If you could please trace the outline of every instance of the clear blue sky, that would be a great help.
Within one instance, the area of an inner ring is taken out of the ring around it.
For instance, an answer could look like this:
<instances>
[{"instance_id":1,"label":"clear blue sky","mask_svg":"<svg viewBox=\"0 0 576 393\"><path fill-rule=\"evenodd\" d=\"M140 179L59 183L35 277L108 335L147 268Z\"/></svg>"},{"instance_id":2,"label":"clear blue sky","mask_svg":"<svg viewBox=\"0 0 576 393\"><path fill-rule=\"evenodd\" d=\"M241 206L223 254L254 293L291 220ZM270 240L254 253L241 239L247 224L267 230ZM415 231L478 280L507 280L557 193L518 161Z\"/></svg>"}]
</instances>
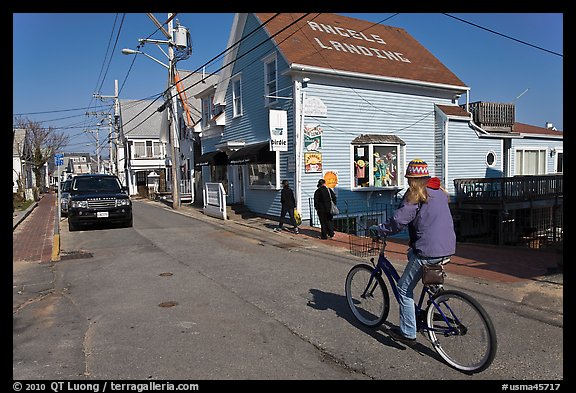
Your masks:
<instances>
[{"instance_id":1,"label":"clear blue sky","mask_svg":"<svg viewBox=\"0 0 576 393\"><path fill-rule=\"evenodd\" d=\"M145 13L116 14L112 13L13 13L13 113L64 131L72 138L66 151L93 153L96 145L93 135L83 131L92 128L99 120L96 116L85 116L85 112L98 112L111 102L93 99L94 92L109 96L114 94L114 80L118 80L121 99L156 98L166 87L167 69L144 56L126 56L121 53L122 48L136 48L139 38L165 39ZM447 15L439 13L358 13L344 15L405 29L471 88L469 101L516 102L516 122L544 127L550 121L558 130L563 130L563 13L456 13ZM190 30L193 48L192 57L177 64L178 69L193 71L205 67L207 73L216 72L222 65L222 58L209 62L225 50L234 15L230 13L183 13L177 15L178 22ZM155 44L144 45L144 51L163 62L168 60ZM163 23L167 17L167 13L154 13L155 17ZM106 131L101 129L99 139L104 140Z\"/></svg>"}]
</instances>

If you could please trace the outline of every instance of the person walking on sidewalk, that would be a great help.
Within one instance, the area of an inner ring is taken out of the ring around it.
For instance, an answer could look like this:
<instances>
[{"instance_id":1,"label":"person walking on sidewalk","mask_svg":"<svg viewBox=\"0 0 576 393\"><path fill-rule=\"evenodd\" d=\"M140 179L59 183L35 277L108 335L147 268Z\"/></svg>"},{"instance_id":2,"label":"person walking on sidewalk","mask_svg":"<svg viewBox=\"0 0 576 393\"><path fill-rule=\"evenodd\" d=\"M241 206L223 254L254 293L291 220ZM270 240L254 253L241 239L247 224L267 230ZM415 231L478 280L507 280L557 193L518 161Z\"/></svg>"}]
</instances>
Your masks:
<instances>
[{"instance_id":1,"label":"person walking on sidewalk","mask_svg":"<svg viewBox=\"0 0 576 393\"><path fill-rule=\"evenodd\" d=\"M317 189L314 194L314 206L317 212L321 227L321 239L334 238L334 229L333 216L331 213L331 204L332 202L336 203L336 195L331 189L326 186L326 182L324 179L320 179L317 185Z\"/></svg>"},{"instance_id":2,"label":"person walking on sidewalk","mask_svg":"<svg viewBox=\"0 0 576 393\"><path fill-rule=\"evenodd\" d=\"M278 227L273 230L277 231L281 231L283 229L284 219L287 212L292 222L294 234L299 234L298 226L294 214L294 210L296 206L296 203L293 191L290 187L288 180L283 180L282 183L283 187L281 191L281 212Z\"/></svg>"},{"instance_id":3,"label":"person walking on sidewalk","mask_svg":"<svg viewBox=\"0 0 576 393\"><path fill-rule=\"evenodd\" d=\"M422 276L422 264L436 264L455 254L456 242L456 237L453 225L453 219L450 211L448 194L440 185L440 179L429 175L428 166L426 162L420 159L413 159L408 165L405 176L407 178L409 187L406 192L399 207L388 221L379 225L379 233L386 235L398 233L407 226L409 237L409 248L407 254L408 262L397 284L399 299L399 329L394 327L388 331L390 336L394 339L410 346L416 343L416 320L413 290Z\"/></svg>"}]
</instances>

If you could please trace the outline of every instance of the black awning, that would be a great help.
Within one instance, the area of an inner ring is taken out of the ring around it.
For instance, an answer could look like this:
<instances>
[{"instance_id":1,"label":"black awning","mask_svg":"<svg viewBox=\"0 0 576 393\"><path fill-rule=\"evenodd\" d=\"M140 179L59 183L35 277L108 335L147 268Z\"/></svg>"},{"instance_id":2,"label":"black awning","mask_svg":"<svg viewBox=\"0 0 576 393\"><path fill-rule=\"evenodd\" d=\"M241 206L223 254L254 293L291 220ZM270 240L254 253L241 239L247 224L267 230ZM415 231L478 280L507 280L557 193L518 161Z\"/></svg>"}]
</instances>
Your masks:
<instances>
[{"instance_id":1,"label":"black awning","mask_svg":"<svg viewBox=\"0 0 576 393\"><path fill-rule=\"evenodd\" d=\"M270 151L269 147L270 143L268 142L262 142L256 144L250 145L242 148L236 151L231 154L229 159L229 163L233 165L238 165L248 163L275 164L276 160L275 151Z\"/></svg>"},{"instance_id":2,"label":"black awning","mask_svg":"<svg viewBox=\"0 0 576 393\"><path fill-rule=\"evenodd\" d=\"M198 159L195 164L195 166L218 165L228 165L228 157L225 152L219 151L212 151L214 152L203 153Z\"/></svg>"}]
</instances>

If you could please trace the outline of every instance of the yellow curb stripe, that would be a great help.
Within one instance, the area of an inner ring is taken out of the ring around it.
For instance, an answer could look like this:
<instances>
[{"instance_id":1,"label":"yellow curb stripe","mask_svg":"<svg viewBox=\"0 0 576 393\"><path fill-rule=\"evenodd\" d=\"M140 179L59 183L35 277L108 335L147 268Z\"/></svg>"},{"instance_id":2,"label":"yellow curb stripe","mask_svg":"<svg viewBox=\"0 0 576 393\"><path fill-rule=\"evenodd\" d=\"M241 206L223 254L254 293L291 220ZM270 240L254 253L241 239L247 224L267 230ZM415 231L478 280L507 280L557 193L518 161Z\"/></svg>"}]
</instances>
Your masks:
<instances>
[{"instance_id":1,"label":"yellow curb stripe","mask_svg":"<svg viewBox=\"0 0 576 393\"><path fill-rule=\"evenodd\" d=\"M53 263L60 260L60 235L58 234L54 234L53 238L52 257L51 259Z\"/></svg>"}]
</instances>

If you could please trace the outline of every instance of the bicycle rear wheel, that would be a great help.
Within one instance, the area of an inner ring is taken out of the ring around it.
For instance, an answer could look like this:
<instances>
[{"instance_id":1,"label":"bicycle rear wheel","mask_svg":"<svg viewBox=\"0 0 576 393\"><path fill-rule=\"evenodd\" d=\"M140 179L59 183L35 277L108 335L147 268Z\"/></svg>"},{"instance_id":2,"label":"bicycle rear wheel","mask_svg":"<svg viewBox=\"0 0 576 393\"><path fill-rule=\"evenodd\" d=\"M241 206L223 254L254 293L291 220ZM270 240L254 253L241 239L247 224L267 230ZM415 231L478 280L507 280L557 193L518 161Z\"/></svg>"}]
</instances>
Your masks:
<instances>
[{"instance_id":1,"label":"bicycle rear wheel","mask_svg":"<svg viewBox=\"0 0 576 393\"><path fill-rule=\"evenodd\" d=\"M345 286L345 292L348 305L353 314L361 324L371 327L376 327L382 324L386 319L388 315L390 306L388 290L381 276L375 275L370 283L370 278L374 268L366 264L358 264L351 269L346 277ZM369 282L371 287L368 288Z\"/></svg>"},{"instance_id":2,"label":"bicycle rear wheel","mask_svg":"<svg viewBox=\"0 0 576 393\"><path fill-rule=\"evenodd\" d=\"M437 353L451 366L461 371L473 373L482 371L489 367L495 357L497 349L497 342L496 333L490 318L481 305L472 297L459 291L447 290L435 295L427 308L426 321L428 328L428 335Z\"/></svg>"}]
</instances>

